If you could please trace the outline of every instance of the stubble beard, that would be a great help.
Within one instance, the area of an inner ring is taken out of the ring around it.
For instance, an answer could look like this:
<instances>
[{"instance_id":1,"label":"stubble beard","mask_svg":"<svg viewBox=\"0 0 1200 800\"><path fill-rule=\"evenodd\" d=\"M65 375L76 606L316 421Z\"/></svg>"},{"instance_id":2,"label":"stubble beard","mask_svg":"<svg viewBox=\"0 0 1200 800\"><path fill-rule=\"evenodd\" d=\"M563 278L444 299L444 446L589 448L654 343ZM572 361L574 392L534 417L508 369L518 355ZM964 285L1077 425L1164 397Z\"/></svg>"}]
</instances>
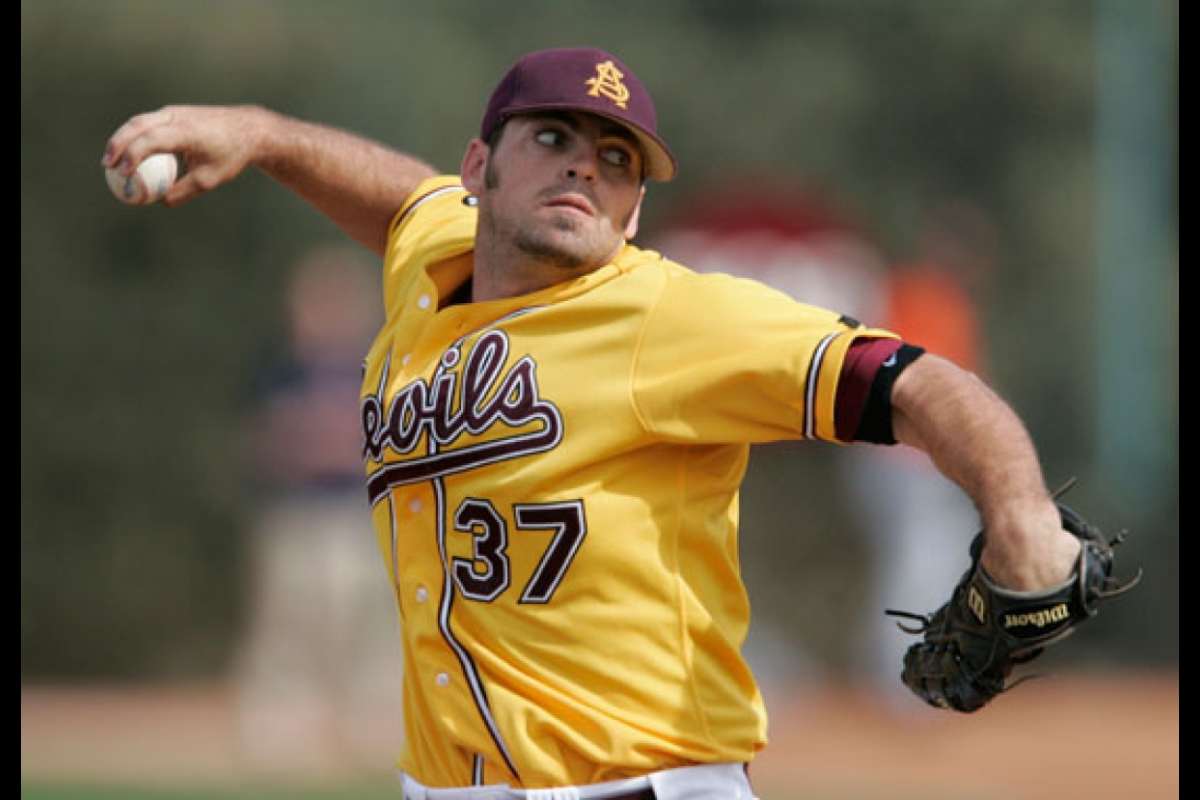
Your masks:
<instances>
[{"instance_id":1,"label":"stubble beard","mask_svg":"<svg viewBox=\"0 0 1200 800\"><path fill-rule=\"evenodd\" d=\"M514 247L521 253L531 258L554 266L564 271L573 272L584 266L588 262L582 256L552 241L552 237L540 235L541 231L519 225L514 232L512 239ZM577 227L571 220L555 220L554 229L575 235Z\"/></svg>"},{"instance_id":2,"label":"stubble beard","mask_svg":"<svg viewBox=\"0 0 1200 800\"><path fill-rule=\"evenodd\" d=\"M513 249L520 254L538 262L557 268L565 272L576 272L590 264L595 259L587 257L583 252L583 247L572 248L560 242L554 232L561 232L572 241L582 243L579 222L563 216L553 221L553 231L548 233L542 228L499 220L487 209L481 209L481 223L487 226L497 241L509 241ZM502 181L490 159L485 168L484 187L490 191L498 189Z\"/></svg>"}]
</instances>

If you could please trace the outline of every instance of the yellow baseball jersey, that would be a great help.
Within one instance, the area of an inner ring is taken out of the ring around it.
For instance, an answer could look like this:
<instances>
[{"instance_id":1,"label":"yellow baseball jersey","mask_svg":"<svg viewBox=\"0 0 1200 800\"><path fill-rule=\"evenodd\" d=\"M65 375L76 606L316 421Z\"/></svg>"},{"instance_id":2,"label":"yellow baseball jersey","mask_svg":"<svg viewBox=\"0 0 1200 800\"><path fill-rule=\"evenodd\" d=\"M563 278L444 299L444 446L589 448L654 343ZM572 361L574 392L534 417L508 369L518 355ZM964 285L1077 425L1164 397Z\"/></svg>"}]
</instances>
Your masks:
<instances>
[{"instance_id":1,"label":"yellow baseball jersey","mask_svg":"<svg viewBox=\"0 0 1200 800\"><path fill-rule=\"evenodd\" d=\"M384 263L385 324L366 359L362 399L367 485L378 542L397 598L403 647L404 743L396 765L424 784L439 787L505 782L527 788L587 784L693 763L749 761L766 742L766 713L758 687L740 652L749 624L749 603L738 569L738 494L752 443L789 439L836 440L833 411L843 357L855 338L893 334L860 326L747 279L697 274L653 251L626 245L614 260L591 274L524 296L480 303L447 304L448 298L470 275L477 213L457 179L443 176L424 183L394 219Z\"/></svg>"}]
</instances>

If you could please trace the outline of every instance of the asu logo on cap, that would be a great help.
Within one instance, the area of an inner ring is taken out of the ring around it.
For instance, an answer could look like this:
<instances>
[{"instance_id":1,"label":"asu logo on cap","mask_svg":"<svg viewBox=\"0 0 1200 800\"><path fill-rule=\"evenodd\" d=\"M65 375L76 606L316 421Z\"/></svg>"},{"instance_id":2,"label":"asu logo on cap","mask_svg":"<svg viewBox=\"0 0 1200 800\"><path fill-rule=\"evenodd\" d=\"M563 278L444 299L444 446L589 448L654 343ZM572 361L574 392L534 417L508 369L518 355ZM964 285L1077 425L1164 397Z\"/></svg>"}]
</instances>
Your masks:
<instances>
[{"instance_id":1,"label":"asu logo on cap","mask_svg":"<svg viewBox=\"0 0 1200 800\"><path fill-rule=\"evenodd\" d=\"M621 109L626 109L626 105L630 97L629 89L622 81L624 74L614 65L613 61L609 60L596 65L596 75L585 82L590 88L588 94L594 97L605 97L611 100Z\"/></svg>"},{"instance_id":2,"label":"asu logo on cap","mask_svg":"<svg viewBox=\"0 0 1200 800\"><path fill-rule=\"evenodd\" d=\"M676 176L677 168L675 159L657 131L656 113L651 97L634 73L615 56L595 48L563 48L531 52L519 58L502 78L490 97L481 121L479 138L486 142L505 121L515 115L554 111L577 111L604 116L624 126L637 140L643 154L645 177L667 182Z\"/></svg>"}]
</instances>

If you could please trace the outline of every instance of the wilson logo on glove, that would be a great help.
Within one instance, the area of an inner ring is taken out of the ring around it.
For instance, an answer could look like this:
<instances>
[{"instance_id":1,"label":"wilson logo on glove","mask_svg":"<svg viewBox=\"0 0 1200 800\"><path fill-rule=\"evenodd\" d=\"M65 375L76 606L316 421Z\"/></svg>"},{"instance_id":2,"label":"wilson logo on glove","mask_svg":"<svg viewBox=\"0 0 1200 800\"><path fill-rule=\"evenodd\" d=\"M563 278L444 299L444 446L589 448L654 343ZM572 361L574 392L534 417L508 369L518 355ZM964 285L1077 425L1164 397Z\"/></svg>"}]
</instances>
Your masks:
<instances>
[{"instance_id":1,"label":"wilson logo on glove","mask_svg":"<svg viewBox=\"0 0 1200 800\"><path fill-rule=\"evenodd\" d=\"M1050 625L1070 621L1070 612L1067 603L1059 603L1049 608L1042 608L1026 611L1010 611L1003 616L1003 627L1016 635L1024 635L1021 629L1031 628L1038 632Z\"/></svg>"}]
</instances>

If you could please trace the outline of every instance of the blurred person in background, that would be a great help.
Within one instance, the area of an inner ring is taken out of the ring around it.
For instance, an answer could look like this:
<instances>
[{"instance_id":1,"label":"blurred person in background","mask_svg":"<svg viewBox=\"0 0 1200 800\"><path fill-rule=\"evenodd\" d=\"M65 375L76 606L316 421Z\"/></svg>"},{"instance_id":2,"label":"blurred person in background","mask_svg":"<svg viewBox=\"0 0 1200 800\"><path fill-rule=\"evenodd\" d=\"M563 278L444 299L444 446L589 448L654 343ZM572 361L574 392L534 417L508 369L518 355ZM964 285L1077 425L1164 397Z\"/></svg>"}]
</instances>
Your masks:
<instances>
[{"instance_id":1,"label":"blurred person in background","mask_svg":"<svg viewBox=\"0 0 1200 800\"><path fill-rule=\"evenodd\" d=\"M845 207L828 193L804 185L802 181L757 174L726 175L692 191L668 210L656 231L649 232L649 243L660 251L674 255L699 272L728 274L757 280L806 303L833 309L871 326L884 314L887 259Z\"/></svg>"},{"instance_id":2,"label":"blurred person in background","mask_svg":"<svg viewBox=\"0 0 1200 800\"><path fill-rule=\"evenodd\" d=\"M849 471L843 483L869 543L871 586L855 658L866 689L882 696L885 707L901 713L928 713L928 709L912 704L910 694L898 678L904 654L915 639L880 611L886 608L937 609L945 600L945 586L954 584L970 562L960 543L964 533L978 527L978 515L968 496L936 469L926 454L917 448L892 448L848 448L842 465ZM987 376L985 332L981 316L995 257L996 233L986 212L965 200L947 200L925 213L910 257L893 259L882 284L882 311L876 323L978 375Z\"/></svg>"},{"instance_id":3,"label":"blurred person in background","mask_svg":"<svg viewBox=\"0 0 1200 800\"><path fill-rule=\"evenodd\" d=\"M331 244L303 254L288 276L284 335L256 378L256 407L248 427L249 457L260 485L249 580L250 612L236 671L240 727L246 756L257 765L265 768L330 767L339 762L374 761L391 750L400 735L400 664L394 605L386 586L371 522L363 501L361 439L358 403L363 357L382 318L372 266L361 251Z\"/></svg>"}]
</instances>

